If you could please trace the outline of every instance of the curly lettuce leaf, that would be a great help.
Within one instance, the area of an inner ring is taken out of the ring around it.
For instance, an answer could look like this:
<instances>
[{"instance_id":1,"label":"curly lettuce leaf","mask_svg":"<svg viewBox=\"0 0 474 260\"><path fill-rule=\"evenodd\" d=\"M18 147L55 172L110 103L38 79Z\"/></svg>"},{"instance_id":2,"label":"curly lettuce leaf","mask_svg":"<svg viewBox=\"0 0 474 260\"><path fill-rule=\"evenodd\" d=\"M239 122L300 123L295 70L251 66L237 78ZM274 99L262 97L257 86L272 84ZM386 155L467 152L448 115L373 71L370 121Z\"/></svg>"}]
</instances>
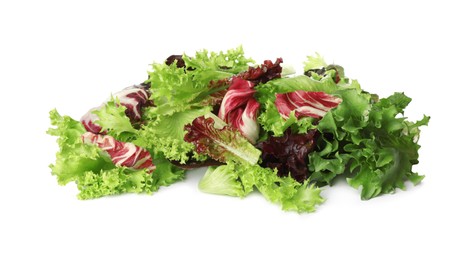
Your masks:
<instances>
[{"instance_id":1,"label":"curly lettuce leaf","mask_svg":"<svg viewBox=\"0 0 474 260\"><path fill-rule=\"evenodd\" d=\"M97 115L99 119L94 122L102 127L102 131L106 131L108 135L109 135L120 141L124 142L128 142L134 139L136 139L137 131L133 126L129 118L125 113L126 107L120 104L120 99L112 97L109 101L104 104L101 108L97 110L92 112Z\"/></svg>"},{"instance_id":2,"label":"curly lettuce leaf","mask_svg":"<svg viewBox=\"0 0 474 260\"><path fill-rule=\"evenodd\" d=\"M327 64L323 58L319 53L316 53L312 56L307 56L307 60L304 63L304 71L308 71L316 69L319 69L327 67Z\"/></svg>"},{"instance_id":3,"label":"curly lettuce leaf","mask_svg":"<svg viewBox=\"0 0 474 260\"><path fill-rule=\"evenodd\" d=\"M424 178L411 170L413 166L418 163L418 149L421 147L417 144L420 126L427 125L429 118L425 116L422 120L414 123L403 117L399 117L411 100L402 93L396 93L389 97L374 103L370 94L359 93L353 90L346 90L340 93L344 101L334 110L330 112L319 122L318 129L322 132L322 136L318 141L318 150L309 155L309 167L313 172L311 179L323 184L330 183L335 176L341 174L347 174L349 184L355 188L361 187L361 198L366 200L382 194L395 192L396 188L405 189L405 182L410 181L416 185Z\"/></svg>"},{"instance_id":4,"label":"curly lettuce leaf","mask_svg":"<svg viewBox=\"0 0 474 260\"><path fill-rule=\"evenodd\" d=\"M371 107L370 100L370 95L368 94L361 93L355 89L345 89L335 92L335 94L341 97L343 101L337 108L328 112L318 123L318 128L321 132L334 134L338 140L342 140L348 133L356 144L359 130L366 126L368 121L368 115Z\"/></svg>"},{"instance_id":5,"label":"curly lettuce leaf","mask_svg":"<svg viewBox=\"0 0 474 260\"><path fill-rule=\"evenodd\" d=\"M302 184L289 177L278 177L276 171L269 168L263 168L257 165L241 165L230 163L229 164L216 167L210 167L200 182L199 187L201 191L209 193L243 197L247 195L256 188L266 199L273 203L281 205L282 209L287 211L306 212L314 212L316 206L321 204L324 200L320 195L320 189L306 182Z\"/></svg>"},{"instance_id":6,"label":"curly lettuce leaf","mask_svg":"<svg viewBox=\"0 0 474 260\"><path fill-rule=\"evenodd\" d=\"M183 55L185 66L178 66L176 61L168 65L165 63L154 63L150 72L148 81L151 85L150 91L152 92L151 98L156 107L152 109L154 114L166 115L170 115L176 112L184 111L194 106L200 106L211 103L210 99L213 99L213 94L222 90L229 86L225 84L213 84L211 83L228 78L248 68L248 64L253 61L245 57L241 47L224 52L217 53L204 50L196 52L194 57Z\"/></svg>"},{"instance_id":7,"label":"curly lettuce leaf","mask_svg":"<svg viewBox=\"0 0 474 260\"><path fill-rule=\"evenodd\" d=\"M412 166L418 163L418 151L420 147L417 143L419 131L419 126L427 125L430 118L426 116L421 120L415 123L407 121L406 118L396 116L403 113L404 108L410 103L411 99L406 96L402 93L396 93L389 97L381 100L374 104L369 115L369 123L363 134L364 140L362 140L357 150L351 153L355 164L351 166L354 176L348 179L349 184L355 188L362 187L362 199L369 199L382 194L395 192L396 188L404 190L406 181L410 181L416 185L424 178L413 171Z\"/></svg>"},{"instance_id":8,"label":"curly lettuce leaf","mask_svg":"<svg viewBox=\"0 0 474 260\"><path fill-rule=\"evenodd\" d=\"M57 177L58 184L64 185L72 181L75 181L89 171L98 171L101 169L110 169L115 167L111 160L105 156L98 146L90 145L84 145L81 139L81 135L86 132L84 126L79 122L67 116L61 116L55 109L50 112L51 124L57 128L51 128L46 132L53 136L57 136L57 142L59 146L59 150L56 154L56 163L49 166L53 175Z\"/></svg>"},{"instance_id":9,"label":"curly lettuce leaf","mask_svg":"<svg viewBox=\"0 0 474 260\"><path fill-rule=\"evenodd\" d=\"M203 92L207 91L207 84L195 84L191 75L187 73L184 67L178 67L176 62L169 65L162 63L160 64L156 63L152 64L152 71L149 72L149 77L148 81L151 85L150 90L152 94L150 98L156 107L151 108L154 114L165 115L169 115L175 112L179 112L187 110L195 101L196 97Z\"/></svg>"},{"instance_id":10,"label":"curly lettuce leaf","mask_svg":"<svg viewBox=\"0 0 474 260\"><path fill-rule=\"evenodd\" d=\"M193 144L184 141L184 137L186 133L184 129L185 125L189 124L196 118L204 115L210 112L212 108L208 106L197 109L190 109L186 111L177 112L173 114L159 117L153 110L146 110L144 114L145 118L148 120L148 124L144 125L138 132L138 138L135 143L155 153L159 153L162 152L167 159L177 161L183 164L191 158L194 154L194 159L200 159L203 157L196 154Z\"/></svg>"},{"instance_id":11,"label":"curly lettuce leaf","mask_svg":"<svg viewBox=\"0 0 474 260\"><path fill-rule=\"evenodd\" d=\"M184 179L184 171L176 167L163 158L159 158L153 161L158 168L151 174L144 169L138 171L129 169L124 167L117 167L110 169L101 169L97 172L91 171L87 171L76 180L77 186L80 192L77 196L80 199L91 199L100 197L125 193L140 193L151 194L157 191L160 186L168 186L176 182Z\"/></svg>"},{"instance_id":12,"label":"curly lettuce leaf","mask_svg":"<svg viewBox=\"0 0 474 260\"><path fill-rule=\"evenodd\" d=\"M146 193L150 194L158 190L158 186L154 183L152 174L147 173L145 169L138 171L132 171L124 167L117 167L110 169L101 169L97 172L91 171L87 171L76 180L77 186L80 192L77 196L80 199L91 199L111 195L115 195L125 193Z\"/></svg>"},{"instance_id":13,"label":"curly lettuce leaf","mask_svg":"<svg viewBox=\"0 0 474 260\"><path fill-rule=\"evenodd\" d=\"M156 167L155 171L152 173L153 177L153 184L157 186L168 186L179 181L183 180L185 177L185 173L186 171L174 165L167 160L163 154L158 154L153 161L153 162Z\"/></svg>"},{"instance_id":14,"label":"curly lettuce leaf","mask_svg":"<svg viewBox=\"0 0 474 260\"><path fill-rule=\"evenodd\" d=\"M215 52L210 52L206 50L197 51L193 57L183 54L183 59L187 68L192 68L186 72L192 75L194 80L207 85L212 80L219 80L224 78L228 78L232 76L248 69L249 64L253 64L255 60L245 57L242 45L234 49L230 49L225 52L221 51L219 53Z\"/></svg>"},{"instance_id":15,"label":"curly lettuce leaf","mask_svg":"<svg viewBox=\"0 0 474 260\"><path fill-rule=\"evenodd\" d=\"M48 129L47 133L58 137L57 141L59 146L59 150L56 155L56 163L50 165L53 175L55 175L59 184L64 185L70 182L75 182L80 192L77 198L84 199L88 199L117 194L134 192L135 193L150 193L155 191L161 186L166 186L171 184L184 178L184 171L173 165L160 154L154 156L153 161L157 168L151 173L147 169L138 170L117 166L112 162L111 158L96 145L83 143L81 137L86 131L83 125L79 122L67 116L61 116L56 110L52 110L50 113L51 124L56 127Z\"/></svg>"},{"instance_id":16,"label":"curly lettuce leaf","mask_svg":"<svg viewBox=\"0 0 474 260\"><path fill-rule=\"evenodd\" d=\"M310 130L316 128L315 123L315 119L311 117L306 117L298 119L292 113L287 120L281 116L275 104L276 94L287 93L297 91L323 92L337 96L339 91L351 89L359 93L361 92L360 86L356 80L346 83L336 84L331 77L325 77L320 80L316 80L306 76L295 76L297 77L277 79L270 81L265 84L256 87L257 92L255 96L261 105L262 104L260 116L257 118L263 129L275 136L282 136L285 131L291 127L293 132L298 133L306 133Z\"/></svg>"}]
</instances>

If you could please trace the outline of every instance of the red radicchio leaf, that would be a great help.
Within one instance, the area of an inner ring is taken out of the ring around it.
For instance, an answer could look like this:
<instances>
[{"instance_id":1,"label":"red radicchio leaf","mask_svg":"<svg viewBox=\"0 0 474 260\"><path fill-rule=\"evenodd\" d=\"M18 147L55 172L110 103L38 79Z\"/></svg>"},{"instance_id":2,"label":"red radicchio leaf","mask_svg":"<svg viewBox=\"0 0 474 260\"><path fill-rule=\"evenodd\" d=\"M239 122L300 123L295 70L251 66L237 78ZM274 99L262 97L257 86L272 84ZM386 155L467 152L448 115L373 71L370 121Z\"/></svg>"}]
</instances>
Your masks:
<instances>
[{"instance_id":1,"label":"red radicchio leaf","mask_svg":"<svg viewBox=\"0 0 474 260\"><path fill-rule=\"evenodd\" d=\"M141 120L142 108L150 105L149 97L150 95L148 91L149 86L145 84L141 84L128 87L112 95L119 99L120 104L126 107L125 113L130 119L133 124ZM101 131L102 127L94 123L95 121L99 119L97 115L91 112L101 109L104 104L100 105L102 106L90 109L81 119L81 122L84 126L87 131L92 133L101 134L106 134L106 131Z\"/></svg>"},{"instance_id":2,"label":"red radicchio leaf","mask_svg":"<svg viewBox=\"0 0 474 260\"><path fill-rule=\"evenodd\" d=\"M236 126L239 130L251 143L255 144L259 136L260 127L257 121L257 116L260 105L254 98L248 100L246 105L245 110L241 108L241 109L236 110L235 115L236 113L235 120L230 122L232 126Z\"/></svg>"},{"instance_id":3,"label":"red radicchio leaf","mask_svg":"<svg viewBox=\"0 0 474 260\"><path fill-rule=\"evenodd\" d=\"M254 85L252 82L236 77L234 77L230 86L222 101L218 115L218 117L240 131L251 143L255 143L258 138L259 132L259 126L257 122L257 114L260 104L252 97L256 91L253 89Z\"/></svg>"},{"instance_id":4,"label":"red radicchio leaf","mask_svg":"<svg viewBox=\"0 0 474 260\"><path fill-rule=\"evenodd\" d=\"M97 134L106 134L106 130L102 131L102 127L94 122L100 119L99 118L95 113L91 113L94 111L101 109L102 106L101 106L90 109L86 114L82 116L80 120L84 127L85 127L86 131Z\"/></svg>"},{"instance_id":5,"label":"red radicchio leaf","mask_svg":"<svg viewBox=\"0 0 474 260\"><path fill-rule=\"evenodd\" d=\"M280 78L281 76L282 68L279 64L283 62L282 58L277 58L274 64L271 60L265 60L263 64L257 68L251 67L245 72L241 73L238 77L253 82L256 86L260 83L265 83L275 78Z\"/></svg>"},{"instance_id":6,"label":"red radicchio leaf","mask_svg":"<svg viewBox=\"0 0 474 260\"><path fill-rule=\"evenodd\" d=\"M148 151L131 143L121 142L116 140L112 137L107 135L103 135L86 132L81 136L83 143L91 144L95 144L102 150L106 152L111 158L113 163L118 166L122 166L131 168L136 169L147 169L152 173L156 168L152 161L152 157Z\"/></svg>"},{"instance_id":7,"label":"red radicchio leaf","mask_svg":"<svg viewBox=\"0 0 474 260\"><path fill-rule=\"evenodd\" d=\"M299 182L302 182L309 177L308 162L308 154L316 148L315 139L319 133L317 130L311 130L304 134L292 134L289 128L282 137L270 137L265 141L257 145L262 151L262 167L277 168L278 172L278 176L286 176L290 175L291 177Z\"/></svg>"},{"instance_id":8,"label":"red radicchio leaf","mask_svg":"<svg viewBox=\"0 0 474 260\"><path fill-rule=\"evenodd\" d=\"M316 118L322 118L330 109L338 106L343 100L339 98L322 92L310 92L300 90L296 91L282 94L276 94L275 104L281 116L287 119L293 109L297 118L308 116Z\"/></svg>"}]
</instances>

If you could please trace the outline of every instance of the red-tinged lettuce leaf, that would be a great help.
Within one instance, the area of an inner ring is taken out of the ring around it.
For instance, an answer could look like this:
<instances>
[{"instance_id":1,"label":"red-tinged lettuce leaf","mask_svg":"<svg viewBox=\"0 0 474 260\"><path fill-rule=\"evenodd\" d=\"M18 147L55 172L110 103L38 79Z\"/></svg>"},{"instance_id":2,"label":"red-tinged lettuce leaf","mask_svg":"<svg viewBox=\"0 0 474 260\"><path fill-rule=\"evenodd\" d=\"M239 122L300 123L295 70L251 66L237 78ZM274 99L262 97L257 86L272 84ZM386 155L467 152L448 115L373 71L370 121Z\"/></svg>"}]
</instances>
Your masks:
<instances>
[{"instance_id":1,"label":"red-tinged lettuce leaf","mask_svg":"<svg viewBox=\"0 0 474 260\"><path fill-rule=\"evenodd\" d=\"M271 136L265 141L258 144L258 146L262 151L262 161L261 165L264 167L275 168L278 172L278 176L290 176L298 182L304 182L309 177L310 173L308 170L308 154L312 152L315 148L315 140L320 133L315 130L311 130L305 134L293 134L291 130L287 130L282 137L277 137Z\"/></svg>"},{"instance_id":2,"label":"red-tinged lettuce leaf","mask_svg":"<svg viewBox=\"0 0 474 260\"><path fill-rule=\"evenodd\" d=\"M282 70L281 63L283 62L282 58L277 58L274 64L271 60L265 60L263 64L257 67L249 67L247 71L240 74L237 76L245 80L250 81L256 85L261 83L265 83L273 79L281 77Z\"/></svg>"},{"instance_id":3,"label":"red-tinged lettuce leaf","mask_svg":"<svg viewBox=\"0 0 474 260\"><path fill-rule=\"evenodd\" d=\"M193 122L185 126L187 133L184 138L185 141L194 144L195 150L199 153L207 155L215 160L223 162L231 161L242 162L240 163L255 165L258 161L260 157L261 151L255 148L246 138L241 135L239 131L228 126L225 123L215 116L206 118L202 116L193 120Z\"/></svg>"},{"instance_id":4,"label":"red-tinged lettuce leaf","mask_svg":"<svg viewBox=\"0 0 474 260\"><path fill-rule=\"evenodd\" d=\"M165 60L165 64L169 66L170 65L174 63L176 63L176 66L179 68L184 68L186 67L185 63L183 59L183 55L171 55Z\"/></svg>"},{"instance_id":5,"label":"red-tinged lettuce leaf","mask_svg":"<svg viewBox=\"0 0 474 260\"><path fill-rule=\"evenodd\" d=\"M221 104L223 99L227 92L228 87L230 86L231 78L225 78L223 79L210 81L208 86L209 90L208 92L204 92L199 96L195 99L200 100L199 105L200 106L213 106L217 107Z\"/></svg>"}]
</instances>

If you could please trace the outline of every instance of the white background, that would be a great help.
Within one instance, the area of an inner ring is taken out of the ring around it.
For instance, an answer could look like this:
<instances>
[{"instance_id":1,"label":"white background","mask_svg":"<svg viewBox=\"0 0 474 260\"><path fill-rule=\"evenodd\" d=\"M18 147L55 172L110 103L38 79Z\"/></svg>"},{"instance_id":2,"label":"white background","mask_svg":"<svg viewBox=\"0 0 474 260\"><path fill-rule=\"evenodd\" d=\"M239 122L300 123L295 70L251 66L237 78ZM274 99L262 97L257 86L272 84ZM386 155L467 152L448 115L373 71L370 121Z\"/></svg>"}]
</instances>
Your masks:
<instances>
[{"instance_id":1,"label":"white background","mask_svg":"<svg viewBox=\"0 0 474 260\"><path fill-rule=\"evenodd\" d=\"M473 190L474 181L472 163L473 150L472 115L473 64L472 11L467 1L395 1L391 4L380 1L242 1L181 1L170 3L132 1L128 3L91 1L0 1L0 84L2 93L0 191L0 259L331 259L474 259ZM146 79L148 66L153 61L161 61L171 54L190 53L203 48L218 51L241 45L257 61L279 57L300 70L304 57L318 51L328 60L344 66L349 77L358 79L364 89L386 96L395 91L404 92L414 100L405 113L413 121L427 114L432 117L430 125L422 129L420 159L415 171L427 176L421 185L368 201L360 201L358 192L342 182L322 191L327 200L314 214L285 213L258 194L242 199L204 194L198 191L197 184L204 171L191 171L185 181L160 190L155 195L126 195L87 201L77 201L75 185L58 186L48 167L53 162L57 147L54 138L44 134L49 126L48 112L53 108L77 119L91 107L98 105L113 92Z\"/></svg>"}]
</instances>

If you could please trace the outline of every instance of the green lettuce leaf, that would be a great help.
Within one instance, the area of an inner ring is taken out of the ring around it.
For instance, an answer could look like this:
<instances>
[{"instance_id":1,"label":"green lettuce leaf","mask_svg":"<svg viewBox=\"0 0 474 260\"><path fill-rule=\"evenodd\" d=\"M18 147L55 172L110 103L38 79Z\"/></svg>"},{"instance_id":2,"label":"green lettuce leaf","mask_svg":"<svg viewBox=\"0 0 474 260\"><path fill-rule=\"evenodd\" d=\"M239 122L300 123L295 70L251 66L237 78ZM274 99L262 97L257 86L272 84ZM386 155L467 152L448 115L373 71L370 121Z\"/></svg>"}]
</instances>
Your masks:
<instances>
[{"instance_id":1,"label":"green lettuce leaf","mask_svg":"<svg viewBox=\"0 0 474 260\"><path fill-rule=\"evenodd\" d=\"M52 175L56 176L59 184L64 185L72 181L75 181L89 171L98 171L101 169L110 169L115 167L111 160L96 146L82 144L81 135L86 132L86 130L81 123L67 116L61 116L54 108L50 113L51 124L57 128L51 128L46 132L53 136L57 136L57 142L59 146L59 150L56 154L56 163L49 165L52 171Z\"/></svg>"},{"instance_id":2,"label":"green lettuce leaf","mask_svg":"<svg viewBox=\"0 0 474 260\"><path fill-rule=\"evenodd\" d=\"M307 56L307 59L304 63L304 71L308 71L314 69L319 69L327 67L327 63L325 62L323 58L319 53L316 53L312 56Z\"/></svg>"},{"instance_id":3,"label":"green lettuce leaf","mask_svg":"<svg viewBox=\"0 0 474 260\"><path fill-rule=\"evenodd\" d=\"M264 130L271 133L275 136L282 136L286 129L291 127L293 132L298 133L306 133L310 130L316 128L315 119L311 117L306 117L298 119L292 114L288 119L284 119L279 113L275 103L277 93L286 93L301 90L306 91L323 92L340 96L339 91L351 89L359 94L361 91L360 86L357 81L343 82L336 84L330 76L324 77L320 80L316 80L306 76L295 76L297 77L277 79L270 81L265 84L256 87L257 92L255 96L261 105L262 104L260 113L258 120Z\"/></svg>"},{"instance_id":4,"label":"green lettuce leaf","mask_svg":"<svg viewBox=\"0 0 474 260\"><path fill-rule=\"evenodd\" d=\"M362 199L369 199L380 194L390 193L395 192L396 188L405 189L405 182L410 181L416 185L424 178L412 170L413 165L418 163L418 151L420 147L417 143L419 131L419 126L427 125L430 118L426 116L421 120L415 123L407 121L406 118L396 116L403 113L404 108L410 103L411 99L406 96L402 93L395 93L393 95L374 104L370 112L368 124L361 135L365 138L359 143L359 149L351 152L355 164L351 166L354 176L348 179L349 184L355 188L362 187Z\"/></svg>"},{"instance_id":5,"label":"green lettuce leaf","mask_svg":"<svg viewBox=\"0 0 474 260\"><path fill-rule=\"evenodd\" d=\"M124 167L117 167L110 169L101 169L98 171L88 171L78 177L76 181L79 190L78 199L91 199L111 195L115 195L125 193L146 193L150 194L158 190L158 185L154 183L152 174L147 173L146 170L132 171Z\"/></svg>"},{"instance_id":6,"label":"green lettuce leaf","mask_svg":"<svg viewBox=\"0 0 474 260\"><path fill-rule=\"evenodd\" d=\"M156 107L152 109L154 114L163 115L170 115L176 112L184 111L192 107L199 107L205 104L210 104L209 99L212 99L212 94L228 87L226 84L211 84L211 82L229 78L234 75L242 71L247 70L249 63L254 61L245 57L242 47L229 50L225 53L224 52L216 53L205 50L196 52L194 57L183 55L186 67L178 67L176 62L170 65L163 63L156 63L152 64L152 69L149 73L150 90L152 93L151 97Z\"/></svg>"},{"instance_id":7,"label":"green lettuce leaf","mask_svg":"<svg viewBox=\"0 0 474 260\"><path fill-rule=\"evenodd\" d=\"M178 168L165 159L162 154L154 155L153 161L157 168L151 174L145 170L136 170L124 167L116 166L111 160L107 153L103 152L98 146L90 144L84 144L80 136L87 131L81 123L67 116L61 116L55 109L50 112L51 124L56 127L51 128L46 132L53 136L58 136L57 141L59 146L59 150L56 155L56 163L49 165L52 171L52 175L56 176L59 184L64 185L70 182L75 182L80 192L77 197L80 199L88 199L117 194L134 192L135 193L150 193L158 190L159 186L166 186L171 184L184 178L184 171Z\"/></svg>"},{"instance_id":8,"label":"green lettuce leaf","mask_svg":"<svg viewBox=\"0 0 474 260\"><path fill-rule=\"evenodd\" d=\"M153 160L154 165L156 165L156 168L152 175L153 177L153 184L157 186L168 186L184 179L186 171L174 165L167 160L163 154L157 154Z\"/></svg>"},{"instance_id":9,"label":"green lettuce leaf","mask_svg":"<svg viewBox=\"0 0 474 260\"><path fill-rule=\"evenodd\" d=\"M228 165L216 167L217 166L208 167L208 168L205 174L198 184L199 189L204 192L214 194L234 196L239 197L243 197L249 194L252 190L253 186L248 187L244 185L239 180L239 175L235 168L235 164L228 164Z\"/></svg>"},{"instance_id":10,"label":"green lettuce leaf","mask_svg":"<svg viewBox=\"0 0 474 260\"><path fill-rule=\"evenodd\" d=\"M209 106L200 108L191 109L184 111L176 112L171 115L161 116L154 114L155 110L145 110L144 116L147 120L149 122L138 131L138 138L135 142L135 144L139 145L156 154L162 152L167 159L178 161L183 164L191 158L202 160L207 157L200 155L195 152L194 145L184 141L185 131L184 126L191 123L196 118L204 115L210 112L212 107Z\"/></svg>"},{"instance_id":11,"label":"green lettuce leaf","mask_svg":"<svg viewBox=\"0 0 474 260\"><path fill-rule=\"evenodd\" d=\"M427 124L430 118L425 116L421 121L413 123L403 117L399 117L411 100L402 93L396 93L375 103L370 94L366 93L359 93L351 88L336 92L342 97L343 101L337 108L331 111L319 122L318 127L322 134L318 141L318 150L309 155L309 168L312 172L311 179L321 184L329 184L338 174L347 174L348 183L355 188L361 187L361 199L369 199L382 194L395 192L396 188L404 189L406 180L418 185L423 177L412 171L412 166L418 163L418 151L420 147L417 143L420 131L419 127Z\"/></svg>"},{"instance_id":12,"label":"green lettuce leaf","mask_svg":"<svg viewBox=\"0 0 474 260\"><path fill-rule=\"evenodd\" d=\"M193 69L188 71L188 73L192 74L194 80L199 82L202 84L207 84L212 80L217 80L231 77L232 76L248 69L249 65L255 63L252 59L245 57L243 48L240 46L234 49L228 49L225 53L221 51L218 53L205 50L197 51L193 57L183 54L183 60L185 61L186 67Z\"/></svg>"},{"instance_id":13,"label":"green lettuce leaf","mask_svg":"<svg viewBox=\"0 0 474 260\"><path fill-rule=\"evenodd\" d=\"M94 122L102 127L102 129L107 131L107 134L113 137L117 140L124 142L128 142L136 139L137 131L132 125L129 118L125 113L126 107L120 104L119 98L112 98L103 106L98 110L91 112L97 115L100 118Z\"/></svg>"},{"instance_id":14,"label":"green lettuce leaf","mask_svg":"<svg viewBox=\"0 0 474 260\"><path fill-rule=\"evenodd\" d=\"M149 72L149 77L151 96L150 98L156 107L152 108L153 114L162 115L169 115L175 112L179 112L187 110L190 106L196 102L194 101L198 95L208 90L206 84L195 84L191 75L186 72L185 68L179 68L176 63L170 65L154 63L152 66L152 71Z\"/></svg>"},{"instance_id":15,"label":"green lettuce leaf","mask_svg":"<svg viewBox=\"0 0 474 260\"><path fill-rule=\"evenodd\" d=\"M281 205L283 210L300 212L314 212L316 206L321 204L324 200L320 195L320 189L306 182L302 184L289 177L278 177L276 171L268 168L263 168L257 165L241 165L230 162L226 165L215 167L210 167L200 182L199 187L201 191L209 193L243 197L247 195L256 188L266 199L273 203Z\"/></svg>"}]
</instances>

